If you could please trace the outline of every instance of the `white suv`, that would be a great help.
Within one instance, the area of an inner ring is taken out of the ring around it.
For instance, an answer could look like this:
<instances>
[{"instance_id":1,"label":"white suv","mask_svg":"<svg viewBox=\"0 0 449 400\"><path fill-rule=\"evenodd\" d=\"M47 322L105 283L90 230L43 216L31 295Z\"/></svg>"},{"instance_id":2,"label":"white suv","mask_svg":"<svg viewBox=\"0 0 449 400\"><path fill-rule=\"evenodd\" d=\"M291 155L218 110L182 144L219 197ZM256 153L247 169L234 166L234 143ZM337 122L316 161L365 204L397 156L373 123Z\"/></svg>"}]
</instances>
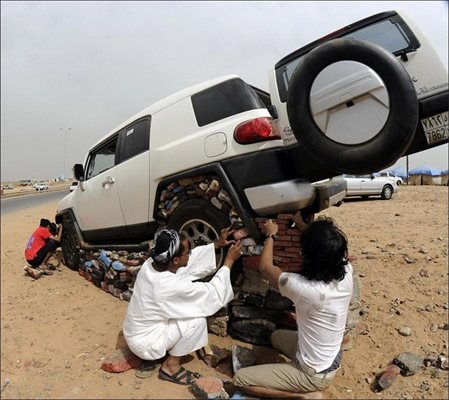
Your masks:
<instances>
[{"instance_id":1,"label":"white suv","mask_svg":"<svg viewBox=\"0 0 449 400\"><path fill-rule=\"evenodd\" d=\"M361 173L386 168L407 152L417 151L447 141L427 141L418 126L418 102L411 79L395 56L378 46L359 39L334 39L330 37L306 46L277 63L270 82L270 94L251 86L235 75L226 76L185 89L152 105L121 124L106 135L89 150L84 163L75 165L73 172L80 186L59 203L57 218L64 220L62 248L66 265L77 269L84 250L107 248L143 250L160 225L167 225L182 231L196 244L216 240L220 229L234 222L241 223L256 242L261 239L255 217L271 217L300 210L307 216L333 205L339 205L346 194L346 184L340 173ZM420 51L433 66L417 79L430 83L441 80L440 61L416 28L409 28L398 14L391 12L369 18L348 28L349 33L356 35L358 27L365 31L383 32L384 24L400 28L412 40L407 47L389 49L405 60L421 59ZM447 81L445 91L438 89L429 101L422 100L423 117L445 112L447 130ZM335 61L344 53L350 61ZM397 96L403 96L400 110ZM361 52L363 60L353 61ZM394 32L388 31L387 37L394 37ZM331 131L323 122L330 121Z\"/></svg>"}]
</instances>

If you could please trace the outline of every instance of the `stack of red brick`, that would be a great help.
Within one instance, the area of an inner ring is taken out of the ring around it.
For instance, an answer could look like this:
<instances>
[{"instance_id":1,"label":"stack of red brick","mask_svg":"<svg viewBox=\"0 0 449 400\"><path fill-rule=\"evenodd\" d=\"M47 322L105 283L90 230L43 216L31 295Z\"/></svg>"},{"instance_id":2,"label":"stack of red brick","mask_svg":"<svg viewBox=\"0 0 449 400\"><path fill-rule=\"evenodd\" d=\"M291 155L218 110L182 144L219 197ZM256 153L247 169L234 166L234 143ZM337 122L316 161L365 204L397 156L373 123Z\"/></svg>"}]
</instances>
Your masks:
<instances>
[{"instance_id":1,"label":"stack of red brick","mask_svg":"<svg viewBox=\"0 0 449 400\"><path fill-rule=\"evenodd\" d=\"M301 233L298 228L292 226L292 222L293 214L280 214L272 221L276 222L279 227L276 240L274 242L273 260L275 265L287 272L299 272L302 262L301 249L299 242ZM243 265L245 267L257 270L260 259L260 256L243 257ZM267 219L263 218L256 218L259 227L263 232L263 227Z\"/></svg>"}]
</instances>

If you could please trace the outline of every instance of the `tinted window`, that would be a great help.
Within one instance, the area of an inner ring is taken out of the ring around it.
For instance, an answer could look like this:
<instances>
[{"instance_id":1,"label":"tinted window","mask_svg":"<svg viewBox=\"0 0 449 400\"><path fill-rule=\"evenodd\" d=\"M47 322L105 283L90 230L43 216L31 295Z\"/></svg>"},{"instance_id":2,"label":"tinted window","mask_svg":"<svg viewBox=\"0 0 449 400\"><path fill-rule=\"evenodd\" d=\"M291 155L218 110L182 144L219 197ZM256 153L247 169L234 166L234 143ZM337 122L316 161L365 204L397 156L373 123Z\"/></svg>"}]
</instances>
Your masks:
<instances>
[{"instance_id":1,"label":"tinted window","mask_svg":"<svg viewBox=\"0 0 449 400\"><path fill-rule=\"evenodd\" d=\"M237 114L254 109L266 108L263 103L251 87L238 77L205 90L196 94L191 97L192 104L198 125L203 126L228 117Z\"/></svg>"},{"instance_id":2,"label":"tinted window","mask_svg":"<svg viewBox=\"0 0 449 400\"><path fill-rule=\"evenodd\" d=\"M398 54L405 51L411 51L420 46L417 40L404 22L399 16L396 15L390 18L376 22L338 37L353 38L369 41L376 44L393 53ZM287 93L289 84L292 74L303 58L308 53L302 53L295 59L283 65L276 70L277 79L281 101L285 102L287 99Z\"/></svg>"},{"instance_id":3,"label":"tinted window","mask_svg":"<svg viewBox=\"0 0 449 400\"><path fill-rule=\"evenodd\" d=\"M114 139L96 150L91 154L87 170L86 179L89 179L111 168L115 165L115 156L117 141L117 136Z\"/></svg>"},{"instance_id":4,"label":"tinted window","mask_svg":"<svg viewBox=\"0 0 449 400\"><path fill-rule=\"evenodd\" d=\"M119 162L122 162L128 159L149 149L149 120L145 119L138 122L126 128L122 131L120 158Z\"/></svg>"}]
</instances>

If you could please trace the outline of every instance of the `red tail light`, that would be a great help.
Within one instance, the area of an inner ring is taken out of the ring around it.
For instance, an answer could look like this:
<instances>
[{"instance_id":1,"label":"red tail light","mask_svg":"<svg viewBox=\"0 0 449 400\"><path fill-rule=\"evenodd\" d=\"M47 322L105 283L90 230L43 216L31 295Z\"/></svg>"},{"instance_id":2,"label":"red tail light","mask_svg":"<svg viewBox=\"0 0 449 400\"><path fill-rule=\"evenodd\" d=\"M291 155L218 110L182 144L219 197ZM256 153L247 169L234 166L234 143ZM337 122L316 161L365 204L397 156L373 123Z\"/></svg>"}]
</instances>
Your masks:
<instances>
[{"instance_id":1,"label":"red tail light","mask_svg":"<svg viewBox=\"0 0 449 400\"><path fill-rule=\"evenodd\" d=\"M242 144L246 144L269 140L277 139L281 138L275 126L272 122L271 118L262 117L247 121L242 123L237 126L234 132L234 138L238 143Z\"/></svg>"}]
</instances>

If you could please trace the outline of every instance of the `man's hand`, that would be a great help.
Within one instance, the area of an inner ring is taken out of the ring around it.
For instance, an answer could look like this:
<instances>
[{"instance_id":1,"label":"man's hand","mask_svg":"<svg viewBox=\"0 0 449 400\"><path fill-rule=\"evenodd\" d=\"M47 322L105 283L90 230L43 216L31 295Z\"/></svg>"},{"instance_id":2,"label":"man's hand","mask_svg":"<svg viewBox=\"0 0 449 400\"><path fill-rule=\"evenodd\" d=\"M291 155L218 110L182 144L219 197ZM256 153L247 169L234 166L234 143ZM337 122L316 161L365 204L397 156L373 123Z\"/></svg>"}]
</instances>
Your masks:
<instances>
[{"instance_id":1,"label":"man's hand","mask_svg":"<svg viewBox=\"0 0 449 400\"><path fill-rule=\"evenodd\" d=\"M266 222L264 225L264 232L266 236L272 235L276 235L278 231L278 226L276 222L274 222L270 219L266 221Z\"/></svg>"},{"instance_id":2,"label":"man's hand","mask_svg":"<svg viewBox=\"0 0 449 400\"><path fill-rule=\"evenodd\" d=\"M221 230L220 236L219 238L214 244L215 249L220 249L226 247L231 244L233 244L236 242L233 240L228 240L229 235L230 235L235 231L230 229L229 227Z\"/></svg>"},{"instance_id":3,"label":"man's hand","mask_svg":"<svg viewBox=\"0 0 449 400\"><path fill-rule=\"evenodd\" d=\"M231 245L227 252L223 265L228 266L226 267L232 268L232 267L234 263L242 254L242 245L239 239L238 241Z\"/></svg>"}]
</instances>

